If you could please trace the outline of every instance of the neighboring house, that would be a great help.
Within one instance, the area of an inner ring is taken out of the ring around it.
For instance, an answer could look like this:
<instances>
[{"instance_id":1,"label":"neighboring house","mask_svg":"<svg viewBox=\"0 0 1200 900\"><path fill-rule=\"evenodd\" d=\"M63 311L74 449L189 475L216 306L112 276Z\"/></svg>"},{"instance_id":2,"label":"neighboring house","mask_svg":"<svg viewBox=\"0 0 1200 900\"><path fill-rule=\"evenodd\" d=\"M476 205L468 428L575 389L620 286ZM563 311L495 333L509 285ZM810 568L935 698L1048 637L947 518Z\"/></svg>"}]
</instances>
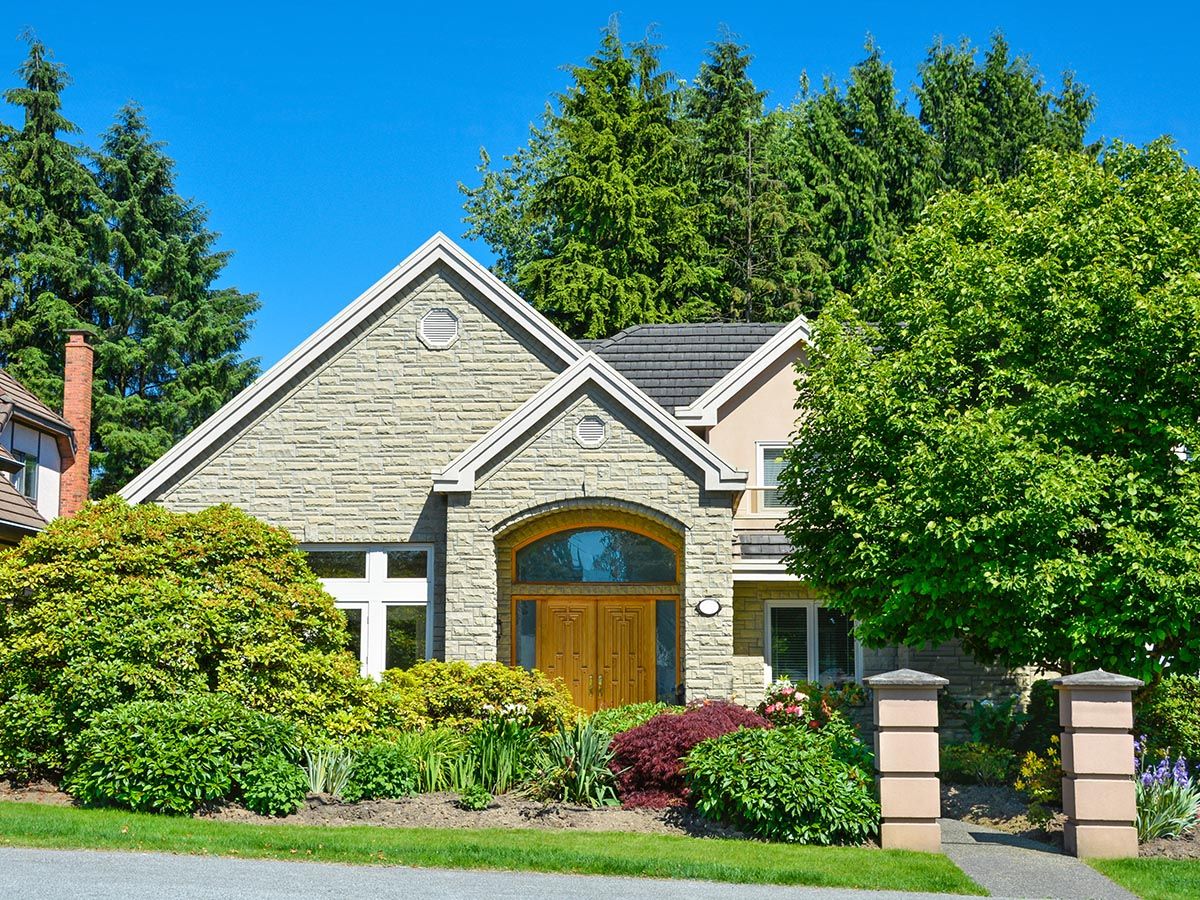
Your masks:
<instances>
[{"instance_id":1,"label":"neighboring house","mask_svg":"<svg viewBox=\"0 0 1200 900\"><path fill-rule=\"evenodd\" d=\"M923 655L893 650L863 652L852 637L851 623L783 567L787 542L775 528L783 512L776 489L781 457L795 419L795 364L804 362L811 330L804 318L783 324L646 325L597 341L573 341L446 237L436 235L122 490L126 499L191 511L226 501L291 532L309 552L312 566L347 615L364 672L373 674L426 657L519 664L563 677L585 709L646 700L734 696L754 702L774 676L841 682L905 664L950 674L968 691L978 691L994 674L974 666L949 647Z\"/></svg>"},{"instance_id":2,"label":"neighboring house","mask_svg":"<svg viewBox=\"0 0 1200 900\"><path fill-rule=\"evenodd\" d=\"M87 499L91 402L92 352L83 332L70 332L66 349L66 380L63 415L54 411L5 370L0 368L0 546L10 545L45 528L51 519L76 512Z\"/></svg>"}]
</instances>

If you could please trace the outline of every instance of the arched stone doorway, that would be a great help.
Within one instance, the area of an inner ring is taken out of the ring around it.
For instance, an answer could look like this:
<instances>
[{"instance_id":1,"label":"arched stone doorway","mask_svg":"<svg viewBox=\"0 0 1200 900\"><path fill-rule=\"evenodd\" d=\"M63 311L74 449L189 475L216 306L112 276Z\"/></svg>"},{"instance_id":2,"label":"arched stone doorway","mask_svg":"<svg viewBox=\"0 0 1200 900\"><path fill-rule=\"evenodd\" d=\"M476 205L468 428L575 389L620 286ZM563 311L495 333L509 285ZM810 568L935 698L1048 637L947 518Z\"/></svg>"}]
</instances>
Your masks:
<instances>
[{"instance_id":1,"label":"arched stone doorway","mask_svg":"<svg viewBox=\"0 0 1200 900\"><path fill-rule=\"evenodd\" d=\"M500 597L499 657L511 663L540 670L564 680L578 705L588 710L656 700L677 702L681 680L681 599L685 540L681 531L651 516L618 507L572 507L537 515L507 529L497 539Z\"/></svg>"}]
</instances>

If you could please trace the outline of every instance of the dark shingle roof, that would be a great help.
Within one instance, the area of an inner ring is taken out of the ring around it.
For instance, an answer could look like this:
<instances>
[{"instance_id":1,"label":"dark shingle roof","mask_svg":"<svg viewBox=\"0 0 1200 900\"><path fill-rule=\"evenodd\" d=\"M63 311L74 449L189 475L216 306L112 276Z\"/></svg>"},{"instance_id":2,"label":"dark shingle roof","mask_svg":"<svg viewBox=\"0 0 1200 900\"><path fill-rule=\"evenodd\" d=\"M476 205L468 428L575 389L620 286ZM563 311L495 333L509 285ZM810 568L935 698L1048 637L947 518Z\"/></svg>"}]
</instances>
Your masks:
<instances>
[{"instance_id":1,"label":"dark shingle roof","mask_svg":"<svg viewBox=\"0 0 1200 900\"><path fill-rule=\"evenodd\" d=\"M30 501L17 491L7 477L0 475L0 525L12 526L22 531L35 532L43 530L48 524Z\"/></svg>"},{"instance_id":2,"label":"dark shingle roof","mask_svg":"<svg viewBox=\"0 0 1200 900\"><path fill-rule=\"evenodd\" d=\"M670 412L680 406L687 406L784 327L784 323L693 323L637 325L604 340L579 340L580 345L595 352Z\"/></svg>"},{"instance_id":3,"label":"dark shingle roof","mask_svg":"<svg viewBox=\"0 0 1200 900\"><path fill-rule=\"evenodd\" d=\"M71 427L63 417L40 400L22 384L5 370L0 367L0 401L7 400L23 413L42 421L56 431L62 431L68 434L72 432Z\"/></svg>"}]
</instances>

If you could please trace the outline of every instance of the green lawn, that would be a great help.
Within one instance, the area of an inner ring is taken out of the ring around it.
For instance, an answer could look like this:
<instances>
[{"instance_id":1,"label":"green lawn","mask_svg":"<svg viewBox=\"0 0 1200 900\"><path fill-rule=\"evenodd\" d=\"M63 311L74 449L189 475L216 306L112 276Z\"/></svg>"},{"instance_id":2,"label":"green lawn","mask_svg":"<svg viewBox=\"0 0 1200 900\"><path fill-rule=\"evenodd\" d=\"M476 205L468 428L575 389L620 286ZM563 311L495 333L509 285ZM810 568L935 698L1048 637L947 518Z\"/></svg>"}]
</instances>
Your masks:
<instances>
[{"instance_id":1,"label":"green lawn","mask_svg":"<svg viewBox=\"0 0 1200 900\"><path fill-rule=\"evenodd\" d=\"M350 863L517 870L712 880L716 881L975 894L986 893L943 856L845 847L822 848L644 834L525 830L397 829L368 826L336 827L278 825L264 826L0 801L0 845L149 851Z\"/></svg>"},{"instance_id":2,"label":"green lawn","mask_svg":"<svg viewBox=\"0 0 1200 900\"><path fill-rule=\"evenodd\" d=\"M1090 861L1091 865L1099 871L1132 892L1148 900L1191 900L1200 896L1200 860L1174 860L1155 857L1143 858Z\"/></svg>"}]
</instances>

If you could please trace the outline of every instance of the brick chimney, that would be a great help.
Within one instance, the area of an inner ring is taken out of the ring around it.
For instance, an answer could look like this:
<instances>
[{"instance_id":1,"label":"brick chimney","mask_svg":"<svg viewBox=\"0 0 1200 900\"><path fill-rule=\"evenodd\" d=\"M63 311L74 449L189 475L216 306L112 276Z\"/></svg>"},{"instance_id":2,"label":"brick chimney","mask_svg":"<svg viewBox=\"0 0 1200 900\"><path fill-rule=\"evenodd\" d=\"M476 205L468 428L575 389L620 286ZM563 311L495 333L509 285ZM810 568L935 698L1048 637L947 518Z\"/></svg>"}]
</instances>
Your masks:
<instances>
[{"instance_id":1,"label":"brick chimney","mask_svg":"<svg viewBox=\"0 0 1200 900\"><path fill-rule=\"evenodd\" d=\"M75 432L75 458L62 473L60 491L59 516L69 516L79 511L88 500L90 476L90 445L92 410L93 350L87 340L88 331L72 330L67 332L68 338L65 350L63 417Z\"/></svg>"}]
</instances>

